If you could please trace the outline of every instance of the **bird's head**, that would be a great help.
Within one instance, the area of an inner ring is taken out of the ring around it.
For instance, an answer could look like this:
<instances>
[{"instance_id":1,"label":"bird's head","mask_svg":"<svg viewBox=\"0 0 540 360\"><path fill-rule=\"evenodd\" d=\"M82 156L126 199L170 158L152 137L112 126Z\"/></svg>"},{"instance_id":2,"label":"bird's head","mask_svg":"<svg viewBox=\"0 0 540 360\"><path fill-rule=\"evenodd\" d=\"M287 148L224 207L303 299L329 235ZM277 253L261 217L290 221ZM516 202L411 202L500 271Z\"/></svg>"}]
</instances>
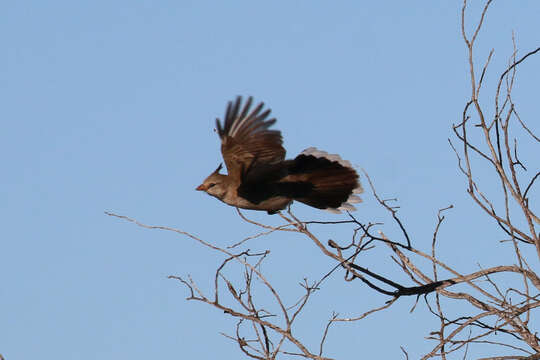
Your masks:
<instances>
[{"instance_id":1,"label":"bird's head","mask_svg":"<svg viewBox=\"0 0 540 360\"><path fill-rule=\"evenodd\" d=\"M222 164L220 164L217 169L213 172L204 180L202 184L195 189L199 191L204 191L209 194L221 200L225 195L227 191L227 184L226 182L227 176L219 173L219 171L222 167Z\"/></svg>"}]
</instances>

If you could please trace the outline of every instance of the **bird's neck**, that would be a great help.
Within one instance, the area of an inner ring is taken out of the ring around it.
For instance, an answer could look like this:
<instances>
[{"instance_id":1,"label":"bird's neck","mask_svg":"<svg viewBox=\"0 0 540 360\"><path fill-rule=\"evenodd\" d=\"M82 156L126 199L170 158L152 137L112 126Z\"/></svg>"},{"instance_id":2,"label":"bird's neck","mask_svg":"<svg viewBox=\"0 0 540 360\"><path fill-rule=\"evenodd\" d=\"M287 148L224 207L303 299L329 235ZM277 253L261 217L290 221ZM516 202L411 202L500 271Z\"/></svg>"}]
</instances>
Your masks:
<instances>
[{"instance_id":1,"label":"bird's neck","mask_svg":"<svg viewBox=\"0 0 540 360\"><path fill-rule=\"evenodd\" d=\"M216 174L219 179L220 193L213 195L222 201L226 202L232 197L236 196L236 190L240 184L235 182L237 180L230 176L222 174Z\"/></svg>"}]
</instances>

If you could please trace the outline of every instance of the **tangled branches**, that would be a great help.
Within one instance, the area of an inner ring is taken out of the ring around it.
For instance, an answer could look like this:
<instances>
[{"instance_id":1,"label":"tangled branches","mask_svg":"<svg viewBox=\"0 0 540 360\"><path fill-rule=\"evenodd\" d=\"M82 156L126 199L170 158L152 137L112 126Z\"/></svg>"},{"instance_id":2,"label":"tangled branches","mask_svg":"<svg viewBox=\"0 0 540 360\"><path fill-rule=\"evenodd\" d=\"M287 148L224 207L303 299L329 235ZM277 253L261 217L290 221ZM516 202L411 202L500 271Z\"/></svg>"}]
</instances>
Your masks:
<instances>
[{"instance_id":1,"label":"tangled branches","mask_svg":"<svg viewBox=\"0 0 540 360\"><path fill-rule=\"evenodd\" d=\"M479 73L475 63L474 48L492 0L488 0L472 33L468 34L465 19L467 1L463 4L461 29L467 52L471 89L470 97L466 101L460 121L452 127L456 139L448 139L457 159L458 167L466 179L468 196L504 233L512 245L508 254L508 263L469 272L460 271L460 264L447 264L438 254L439 231L445 222L445 214L453 205L438 210L430 248L422 249L409 235L393 201L380 198L367 172L365 176L369 182L373 197L399 229L399 235L387 236L381 223L364 222L349 214L346 220L329 222L301 220L290 211L280 213L281 225L272 226L251 220L238 210L239 218L260 228L260 232L227 247L215 245L189 233L172 228L146 225L124 216L108 213L148 228L172 231L191 238L212 251L222 254L223 260L216 268L211 291L202 289L192 277L169 276L187 287L189 295L187 300L205 303L236 319L236 325L233 334L222 334L232 340L247 357L255 359L275 359L283 355L317 359L329 359L323 352L333 324L340 322L358 322L375 313L387 310L404 298L413 297L416 301L413 310L422 299L426 310L437 319L438 327L430 332L431 347L421 359L444 358L460 351L466 356L473 346L481 344L495 347L494 354L502 349L515 355L487 357L483 359L540 359L540 343L533 319L536 310L540 305L540 278L534 269L540 259L540 235L537 230L540 220L533 207L532 193L540 175L537 164L525 161L517 145L527 140L538 148L539 137L520 115L512 97L518 66L540 52L540 47L519 57L516 42L508 66L501 72L494 92L492 117L487 107L480 104L479 98L494 51L490 52ZM287 302L264 272L262 265L269 256L269 251L253 252L242 247L255 238L283 232L293 233L306 239L317 249L321 257L332 261L335 267L317 281L304 280L301 284L304 293L291 303ZM374 291L386 297L385 302L351 317L340 317L334 312L322 330L318 348L309 348L294 331L298 317L326 279L340 271L345 281L364 284L366 291ZM384 249L386 257L393 260L401 276L409 280L404 283L382 273L383 268L369 269L363 265L360 256L375 246ZM327 233L345 227L352 233L349 239L321 241L319 225ZM492 194L485 193L483 185L495 178L500 190ZM486 181L476 169L480 163L489 168L492 175ZM461 313L455 314L447 308L450 301L462 303ZM242 276L231 277L231 272Z\"/></svg>"}]
</instances>

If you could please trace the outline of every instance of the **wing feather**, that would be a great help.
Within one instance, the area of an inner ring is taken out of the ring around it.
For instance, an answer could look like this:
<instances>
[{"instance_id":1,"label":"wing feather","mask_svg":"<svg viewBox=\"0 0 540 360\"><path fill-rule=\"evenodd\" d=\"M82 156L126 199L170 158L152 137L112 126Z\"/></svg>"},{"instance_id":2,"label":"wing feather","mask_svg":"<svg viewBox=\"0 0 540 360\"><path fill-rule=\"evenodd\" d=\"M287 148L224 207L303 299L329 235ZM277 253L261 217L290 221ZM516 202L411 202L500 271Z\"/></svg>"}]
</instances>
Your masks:
<instances>
[{"instance_id":1,"label":"wing feather","mask_svg":"<svg viewBox=\"0 0 540 360\"><path fill-rule=\"evenodd\" d=\"M220 119L216 119L216 126L218 134L222 142L221 149L225 164L226 164L229 176L232 176L240 181L246 171L256 165L267 163L272 164L285 160L285 150L282 145L282 141L281 132L267 129L277 121L273 118L267 119L271 112L270 108L263 111L264 103L260 103L251 111L251 106L253 102L253 98L249 97L242 108L242 97L238 96L234 102L228 102L222 127Z\"/></svg>"}]
</instances>

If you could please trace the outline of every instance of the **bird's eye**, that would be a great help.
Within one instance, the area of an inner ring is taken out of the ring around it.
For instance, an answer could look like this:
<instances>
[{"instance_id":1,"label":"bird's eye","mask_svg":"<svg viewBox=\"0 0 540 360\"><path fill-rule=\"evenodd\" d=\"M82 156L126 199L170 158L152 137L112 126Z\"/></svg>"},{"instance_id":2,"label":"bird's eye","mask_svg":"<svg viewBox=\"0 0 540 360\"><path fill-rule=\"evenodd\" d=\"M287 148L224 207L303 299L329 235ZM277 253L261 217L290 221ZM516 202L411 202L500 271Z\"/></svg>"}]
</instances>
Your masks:
<instances>
[{"instance_id":1,"label":"bird's eye","mask_svg":"<svg viewBox=\"0 0 540 360\"><path fill-rule=\"evenodd\" d=\"M208 185L208 189L216 185L215 183L211 183Z\"/></svg>"}]
</instances>

